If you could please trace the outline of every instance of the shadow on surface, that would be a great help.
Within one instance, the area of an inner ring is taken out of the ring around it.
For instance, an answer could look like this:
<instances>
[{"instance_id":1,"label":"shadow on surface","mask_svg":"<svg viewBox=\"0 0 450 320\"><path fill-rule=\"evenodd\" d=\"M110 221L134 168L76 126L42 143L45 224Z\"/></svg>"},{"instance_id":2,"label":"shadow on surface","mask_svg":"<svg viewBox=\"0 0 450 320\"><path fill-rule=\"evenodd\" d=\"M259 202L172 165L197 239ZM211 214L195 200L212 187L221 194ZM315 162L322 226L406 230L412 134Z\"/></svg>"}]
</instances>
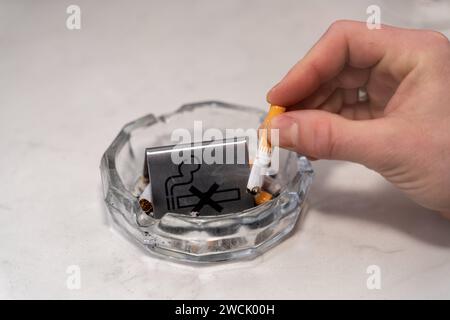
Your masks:
<instances>
[{"instance_id":1,"label":"shadow on surface","mask_svg":"<svg viewBox=\"0 0 450 320\"><path fill-rule=\"evenodd\" d=\"M327 215L340 215L354 219L362 219L374 223L387 226L398 230L424 242L439 246L450 247L450 221L432 211L419 206L386 181L368 176L369 180L374 180L374 186L360 191L357 186L351 185L358 179L367 179L358 175L346 177L344 182L340 182L338 187L335 182L330 183L331 173L351 164L334 161L315 161L314 165L315 175L309 198L310 208ZM353 170L347 170L350 174ZM341 187L345 185L345 190Z\"/></svg>"}]
</instances>

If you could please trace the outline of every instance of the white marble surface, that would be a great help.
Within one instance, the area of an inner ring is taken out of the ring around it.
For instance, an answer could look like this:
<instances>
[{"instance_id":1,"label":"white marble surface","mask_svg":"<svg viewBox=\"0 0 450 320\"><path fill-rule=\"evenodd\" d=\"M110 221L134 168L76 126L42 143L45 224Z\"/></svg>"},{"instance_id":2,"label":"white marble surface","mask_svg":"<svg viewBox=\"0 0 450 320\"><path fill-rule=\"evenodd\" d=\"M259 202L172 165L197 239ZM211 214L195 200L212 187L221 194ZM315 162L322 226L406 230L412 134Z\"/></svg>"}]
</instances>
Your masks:
<instances>
[{"instance_id":1,"label":"white marble surface","mask_svg":"<svg viewBox=\"0 0 450 320\"><path fill-rule=\"evenodd\" d=\"M344 18L366 20L366 6L377 1L80 1L0 1L0 298L143 298L147 299L250 298L450 298L450 222L412 203L374 173L359 165L337 162L315 162L316 177L310 197L310 209L304 221L289 239L254 261L199 268L174 264L152 258L110 228L102 200L99 161L104 150L124 123L150 112L157 114L176 109L183 103L209 99L215 99L265 108L265 93L314 42L333 20ZM82 9L82 30L70 31L65 28L66 6L77 3ZM368 290L366 268L374 264L380 266L382 278L381 290ZM68 265L79 265L81 269L81 289L69 290L66 285ZM382 8L382 22L409 25L410 19L398 10L390 11Z\"/></svg>"}]
</instances>

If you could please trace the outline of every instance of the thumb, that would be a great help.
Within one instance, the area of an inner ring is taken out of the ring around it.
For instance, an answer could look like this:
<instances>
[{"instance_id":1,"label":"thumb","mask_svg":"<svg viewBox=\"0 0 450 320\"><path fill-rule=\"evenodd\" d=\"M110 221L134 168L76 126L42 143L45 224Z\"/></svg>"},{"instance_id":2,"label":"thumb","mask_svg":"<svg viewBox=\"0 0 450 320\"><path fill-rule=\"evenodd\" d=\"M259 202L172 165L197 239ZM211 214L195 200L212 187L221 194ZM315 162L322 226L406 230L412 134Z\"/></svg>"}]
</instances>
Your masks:
<instances>
[{"instance_id":1,"label":"thumb","mask_svg":"<svg viewBox=\"0 0 450 320\"><path fill-rule=\"evenodd\" d=\"M273 119L270 126L271 129L279 129L279 146L296 151L301 154L320 159L326 159L345 160L360 163L375 170L380 169L389 161L392 148L391 143L396 128L385 118L370 120L349 120L339 115L321 110L298 110L285 113Z\"/></svg>"}]
</instances>

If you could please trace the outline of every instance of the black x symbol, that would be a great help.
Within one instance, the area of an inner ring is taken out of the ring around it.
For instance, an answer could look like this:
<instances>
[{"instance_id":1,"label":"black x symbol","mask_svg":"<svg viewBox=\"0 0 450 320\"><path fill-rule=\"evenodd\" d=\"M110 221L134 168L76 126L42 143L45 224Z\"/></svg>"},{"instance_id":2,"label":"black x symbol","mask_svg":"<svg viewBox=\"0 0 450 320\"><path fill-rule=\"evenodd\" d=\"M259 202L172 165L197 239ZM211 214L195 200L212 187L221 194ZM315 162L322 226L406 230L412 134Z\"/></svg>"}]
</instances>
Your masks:
<instances>
[{"instance_id":1,"label":"black x symbol","mask_svg":"<svg viewBox=\"0 0 450 320\"><path fill-rule=\"evenodd\" d=\"M195 187L191 186L189 190L191 193L199 198L199 201L192 210L194 212L199 212L203 207L203 206L207 204L220 213L223 209L223 207L221 206L215 201L211 199L212 195L216 192L219 187L220 186L216 183L212 183L214 184L209 188L207 192L204 193L199 190Z\"/></svg>"}]
</instances>

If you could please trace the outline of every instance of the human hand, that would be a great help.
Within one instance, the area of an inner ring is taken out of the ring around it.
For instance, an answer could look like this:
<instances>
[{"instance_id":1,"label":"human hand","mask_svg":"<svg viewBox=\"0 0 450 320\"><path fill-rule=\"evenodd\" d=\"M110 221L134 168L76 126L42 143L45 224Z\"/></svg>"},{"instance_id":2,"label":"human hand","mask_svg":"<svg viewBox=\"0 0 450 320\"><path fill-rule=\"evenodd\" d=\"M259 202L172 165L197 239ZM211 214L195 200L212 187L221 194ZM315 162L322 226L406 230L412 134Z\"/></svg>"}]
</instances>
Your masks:
<instances>
[{"instance_id":1,"label":"human hand","mask_svg":"<svg viewBox=\"0 0 450 320\"><path fill-rule=\"evenodd\" d=\"M378 172L420 205L440 212L450 219L450 42L444 35L431 31L402 29L383 25L381 29L369 30L364 22L340 21L334 23L316 44L266 96L271 104L287 106L289 111L274 119L271 124L271 129L280 129L279 145L313 158L345 160L360 163ZM358 88L365 88L368 98L365 102L358 98Z\"/></svg>"}]
</instances>

